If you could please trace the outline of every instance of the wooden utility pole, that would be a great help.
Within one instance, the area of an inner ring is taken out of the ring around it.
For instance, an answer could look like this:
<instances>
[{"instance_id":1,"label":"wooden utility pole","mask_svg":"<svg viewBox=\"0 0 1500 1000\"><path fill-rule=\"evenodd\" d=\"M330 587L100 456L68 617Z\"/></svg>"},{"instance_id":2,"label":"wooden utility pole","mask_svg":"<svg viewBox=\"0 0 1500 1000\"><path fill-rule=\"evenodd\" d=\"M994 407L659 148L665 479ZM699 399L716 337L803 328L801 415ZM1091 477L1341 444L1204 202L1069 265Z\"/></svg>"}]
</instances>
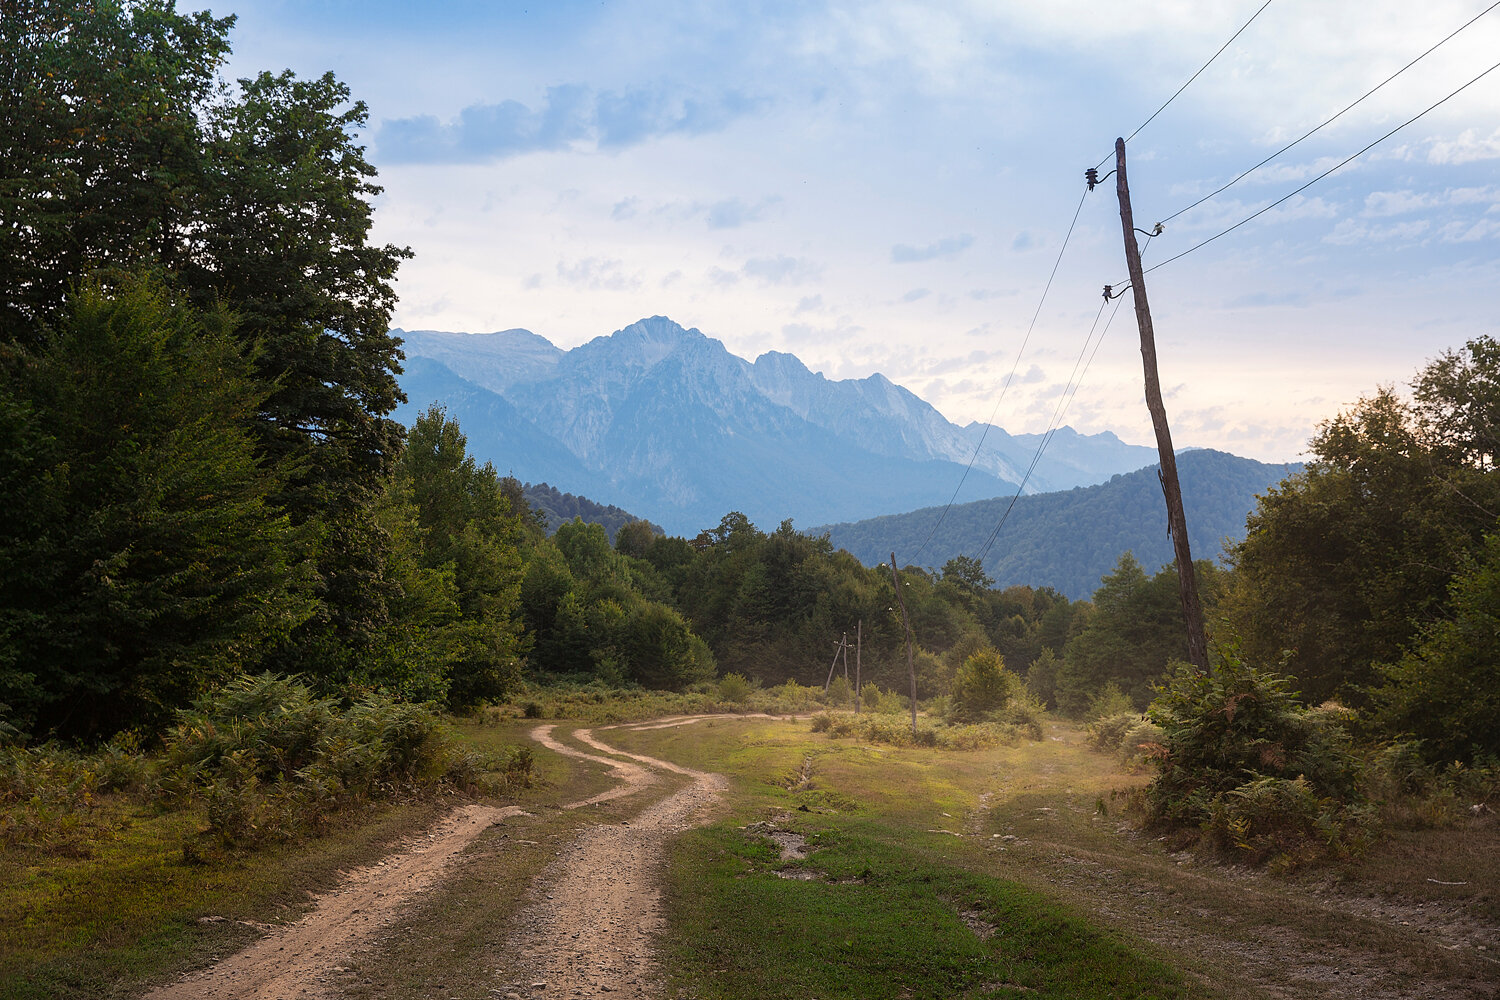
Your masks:
<instances>
[{"instance_id":1,"label":"wooden utility pole","mask_svg":"<svg viewBox=\"0 0 1500 1000\"><path fill-rule=\"evenodd\" d=\"M855 714L859 714L861 707L861 661L862 639L862 618L857 623L855 690L854 698Z\"/></svg>"},{"instance_id":2,"label":"wooden utility pole","mask_svg":"<svg viewBox=\"0 0 1500 1000\"><path fill-rule=\"evenodd\" d=\"M835 644L836 648L825 683L825 695L831 686L831 681L836 671L839 660L839 656L843 646L843 640Z\"/></svg>"},{"instance_id":3,"label":"wooden utility pole","mask_svg":"<svg viewBox=\"0 0 1500 1000\"><path fill-rule=\"evenodd\" d=\"M911 725L914 738L917 732L917 693L912 634L894 553L891 553L891 565L896 595L901 612L906 641L906 647L910 681L910 695Z\"/></svg>"},{"instance_id":4,"label":"wooden utility pole","mask_svg":"<svg viewBox=\"0 0 1500 1000\"><path fill-rule=\"evenodd\" d=\"M1198 595L1173 447L1166 413L1160 389L1153 329L1127 184L1125 142L1122 137L1116 141L1117 183L1125 250L1140 337L1145 380L1145 393L1158 445L1161 481L1167 507L1169 532L1172 538L1179 579L1180 598L1188 628L1188 659L1202 671L1208 670L1208 653L1201 606Z\"/></svg>"}]
</instances>

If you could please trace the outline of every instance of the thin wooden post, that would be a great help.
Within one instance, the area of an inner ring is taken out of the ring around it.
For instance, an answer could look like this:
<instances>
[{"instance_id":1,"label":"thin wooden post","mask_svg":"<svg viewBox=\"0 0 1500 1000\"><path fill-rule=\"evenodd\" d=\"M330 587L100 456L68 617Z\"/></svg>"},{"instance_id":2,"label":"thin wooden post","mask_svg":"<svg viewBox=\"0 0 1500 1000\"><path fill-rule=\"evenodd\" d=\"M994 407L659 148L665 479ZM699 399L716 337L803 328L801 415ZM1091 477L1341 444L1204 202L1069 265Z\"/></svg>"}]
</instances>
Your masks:
<instances>
[{"instance_id":1,"label":"thin wooden post","mask_svg":"<svg viewBox=\"0 0 1500 1000\"><path fill-rule=\"evenodd\" d=\"M836 648L825 683L825 695L829 690L832 679L837 668L840 653L842 646L842 641L835 644Z\"/></svg>"},{"instance_id":2,"label":"thin wooden post","mask_svg":"<svg viewBox=\"0 0 1500 1000\"><path fill-rule=\"evenodd\" d=\"M910 695L911 725L914 738L917 732L917 691L914 661L912 631L910 625L894 553L891 553L891 565L897 600L900 608L906 639L906 647L910 681Z\"/></svg>"},{"instance_id":3,"label":"thin wooden post","mask_svg":"<svg viewBox=\"0 0 1500 1000\"><path fill-rule=\"evenodd\" d=\"M843 663L844 678L847 684L849 676L847 657L847 632L843 633L841 642Z\"/></svg>"},{"instance_id":4,"label":"thin wooden post","mask_svg":"<svg viewBox=\"0 0 1500 1000\"><path fill-rule=\"evenodd\" d=\"M1145 382L1145 393L1157 440L1160 464L1160 476L1168 513L1168 523L1178 570L1180 599L1187 625L1189 661L1205 672L1208 668L1208 654L1202 611L1196 584L1174 451L1159 382L1153 326L1146 291L1127 183L1124 138L1116 141L1117 185L1126 256L1140 336Z\"/></svg>"},{"instance_id":5,"label":"thin wooden post","mask_svg":"<svg viewBox=\"0 0 1500 1000\"><path fill-rule=\"evenodd\" d=\"M862 618L857 623L855 693L854 697L855 715L859 714L861 709L861 661L862 639Z\"/></svg>"}]
</instances>

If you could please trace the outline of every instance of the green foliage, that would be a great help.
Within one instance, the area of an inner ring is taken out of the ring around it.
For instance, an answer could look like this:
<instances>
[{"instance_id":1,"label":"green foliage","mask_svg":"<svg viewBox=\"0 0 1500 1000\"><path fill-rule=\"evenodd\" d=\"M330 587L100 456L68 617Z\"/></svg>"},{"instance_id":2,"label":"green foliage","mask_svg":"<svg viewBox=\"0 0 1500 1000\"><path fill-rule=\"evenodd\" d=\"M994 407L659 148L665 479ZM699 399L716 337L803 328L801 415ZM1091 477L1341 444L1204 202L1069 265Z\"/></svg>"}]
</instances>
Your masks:
<instances>
[{"instance_id":1,"label":"green foliage","mask_svg":"<svg viewBox=\"0 0 1500 1000\"><path fill-rule=\"evenodd\" d=\"M1287 677L1253 667L1227 653L1212 673L1200 673L1186 665L1180 666L1147 715L1161 730L1160 744L1150 755L1158 771L1146 793L1150 820L1193 837L1204 835L1219 850L1240 850L1256 861L1278 855L1294 861L1306 853L1355 850L1362 841L1363 804L1357 789L1358 767L1345 727L1347 713L1334 708L1310 710L1298 703Z\"/></svg>"},{"instance_id":2,"label":"green foliage","mask_svg":"<svg viewBox=\"0 0 1500 1000\"><path fill-rule=\"evenodd\" d=\"M982 649L966 658L954 678L950 698L949 722L976 722L986 720L1004 708L1020 688L1019 679L1006 670L1003 658L992 649Z\"/></svg>"},{"instance_id":3,"label":"green foliage","mask_svg":"<svg viewBox=\"0 0 1500 1000\"><path fill-rule=\"evenodd\" d=\"M0 531L0 693L27 731L94 740L128 727L160 728L173 711L213 683L255 666L264 651L285 640L313 611L308 579L290 560L297 536L271 502L283 482L282 470L258 460L250 425L264 398L221 313L201 314L173 302L158 284L133 280L112 294L96 285L84 287L57 329L47 331L35 351L15 353L0 369L0 408L9 418L0 434L0 501L7 513Z\"/></svg>"},{"instance_id":4,"label":"green foliage","mask_svg":"<svg viewBox=\"0 0 1500 1000\"><path fill-rule=\"evenodd\" d=\"M425 640L429 662L423 672L431 697L443 698L451 708L462 709L504 696L519 681L525 646L522 634L523 567L519 548L526 532L490 463L480 467L467 452L465 435L436 405L417 418L388 487L391 528L393 566L386 576L403 587L392 603L409 602L405 615L395 618L387 642L397 653ZM386 657L386 675L402 670L405 661L396 655ZM411 497L409 505L398 506L402 495Z\"/></svg>"},{"instance_id":5,"label":"green foliage","mask_svg":"<svg viewBox=\"0 0 1500 1000\"><path fill-rule=\"evenodd\" d=\"M1500 477L1493 476L1493 385L1500 376L1500 347L1482 337L1428 365L1413 382L1417 403L1408 405L1389 387L1325 424L1310 445L1318 458L1302 473L1265 494L1249 522L1249 535L1234 551L1235 578L1224 610L1249 655L1270 662L1289 649L1288 666L1312 701L1333 697L1363 705L1370 687L1381 680L1374 664L1398 662L1425 628L1449 615L1453 574L1479 552L1500 508Z\"/></svg>"},{"instance_id":6,"label":"green foliage","mask_svg":"<svg viewBox=\"0 0 1500 1000\"><path fill-rule=\"evenodd\" d=\"M873 682L865 682L860 691L861 707L865 710L874 712L881 711L884 698L878 685Z\"/></svg>"},{"instance_id":7,"label":"green foliage","mask_svg":"<svg viewBox=\"0 0 1500 1000\"><path fill-rule=\"evenodd\" d=\"M1151 699L1153 687L1172 662L1185 659L1187 630L1181 607L1176 566L1166 566L1150 578L1129 551L1121 556L1113 573L1105 576L1094 596L1092 613L1082 619L1080 630L1070 638L1055 674L1054 699L1059 710L1076 718L1120 711L1143 710ZM1202 603L1210 611L1217 602L1223 575L1211 562L1201 561L1194 563ZM1102 694L1111 683L1128 697L1128 704L1094 707Z\"/></svg>"},{"instance_id":8,"label":"green foliage","mask_svg":"<svg viewBox=\"0 0 1500 1000\"><path fill-rule=\"evenodd\" d=\"M390 617L384 538L372 521L372 504L401 444L400 427L386 417L401 396L394 377L400 352L388 329L396 267L409 251L369 243L374 172L355 136L366 123L366 110L330 75L304 82L287 73L251 77L232 87L219 81L233 18L180 14L160 0L107 3L66 0L10 5L0 23L7 70L0 79L0 145L6 152L6 182L0 191L0 343L37 351L66 320L69 294L92 281L113 293L129 289L131 273L150 272L208 316L226 308L235 320L222 331L238 342L258 398L247 416L256 456L279 476L268 500L298 532L283 539L300 571L314 574L311 613L299 615L289 636L260 651L291 667L356 674L377 649ZM156 713L183 702L174 695Z\"/></svg>"},{"instance_id":9,"label":"green foliage","mask_svg":"<svg viewBox=\"0 0 1500 1000\"><path fill-rule=\"evenodd\" d=\"M718 681L718 690L719 696L722 700L734 703L742 703L748 699L753 689L752 685L741 675L734 673L729 673Z\"/></svg>"},{"instance_id":10,"label":"green foliage","mask_svg":"<svg viewBox=\"0 0 1500 1000\"><path fill-rule=\"evenodd\" d=\"M1468 560L1466 568L1453 582L1449 594L1450 617L1423 628L1415 644L1397 664L1383 669L1384 684L1375 692L1378 727L1386 733L1409 735L1420 741L1423 755L1432 763L1465 762L1500 756L1500 531L1487 536L1481 551Z\"/></svg>"},{"instance_id":11,"label":"green foliage","mask_svg":"<svg viewBox=\"0 0 1500 1000\"><path fill-rule=\"evenodd\" d=\"M1089 746L1098 751L1118 755L1124 762L1133 763L1146 759L1160 749L1163 731L1146 716L1133 711L1101 715L1087 726Z\"/></svg>"},{"instance_id":12,"label":"green foliage","mask_svg":"<svg viewBox=\"0 0 1500 1000\"><path fill-rule=\"evenodd\" d=\"M241 846L291 837L322 828L337 811L374 799L390 799L407 790L435 784L474 789L486 771L496 771L509 786L530 783L530 751L514 752L506 759L483 759L455 745L431 709L370 694L346 708L316 696L300 681L267 674L239 679L195 701L165 740L165 787L181 796L201 797L208 809L209 833L226 845Z\"/></svg>"}]
</instances>

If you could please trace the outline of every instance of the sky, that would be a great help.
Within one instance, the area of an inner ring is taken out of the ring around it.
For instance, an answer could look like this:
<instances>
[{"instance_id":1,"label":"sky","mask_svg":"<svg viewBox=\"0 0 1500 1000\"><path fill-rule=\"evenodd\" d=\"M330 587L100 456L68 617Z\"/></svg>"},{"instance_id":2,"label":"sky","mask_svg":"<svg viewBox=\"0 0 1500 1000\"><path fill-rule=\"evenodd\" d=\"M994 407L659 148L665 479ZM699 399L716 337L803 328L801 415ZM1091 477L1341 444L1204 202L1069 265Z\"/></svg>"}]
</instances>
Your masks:
<instances>
[{"instance_id":1,"label":"sky","mask_svg":"<svg viewBox=\"0 0 1500 1000\"><path fill-rule=\"evenodd\" d=\"M655 314L701 330L746 359L779 349L835 380L884 373L959 423L991 419L1013 433L1045 431L1052 421L1153 445L1130 295L1101 309L1103 285L1127 284L1115 178L1086 193L1084 168L1113 169L1113 140L1133 133L1248 20L1240 37L1128 143L1128 178L1138 227L1170 220L1144 248L1146 265L1168 260L1276 201L1458 89L1500 60L1500 6L1322 130L1199 207L1175 214L1335 114L1484 9L1492 0L1272 0L1208 0L861 2L778 2L235 0L213 12L237 14L229 76L290 69L305 77L332 71L369 110L361 140L380 176L373 239L413 249L397 280L396 327L471 332L526 328L567 349ZM1318 425L1385 383L1400 387L1427 361L1480 335L1500 336L1500 69L1320 181L1230 233L1147 275L1163 387L1176 447L1211 447L1276 463L1302 457Z\"/></svg>"}]
</instances>

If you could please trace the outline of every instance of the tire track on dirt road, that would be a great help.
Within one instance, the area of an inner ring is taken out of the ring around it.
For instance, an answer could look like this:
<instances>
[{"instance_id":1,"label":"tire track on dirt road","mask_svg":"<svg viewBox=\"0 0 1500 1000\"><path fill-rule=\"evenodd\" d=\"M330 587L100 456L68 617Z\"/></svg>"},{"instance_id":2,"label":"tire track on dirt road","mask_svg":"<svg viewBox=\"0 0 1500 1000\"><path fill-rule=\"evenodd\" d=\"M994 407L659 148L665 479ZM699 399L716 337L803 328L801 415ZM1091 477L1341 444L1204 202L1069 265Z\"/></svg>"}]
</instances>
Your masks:
<instances>
[{"instance_id":1,"label":"tire track on dirt road","mask_svg":"<svg viewBox=\"0 0 1500 1000\"><path fill-rule=\"evenodd\" d=\"M144 1000L280 1000L287 997L316 997L324 994L323 980L334 975L356 946L370 939L418 896L434 887L460 852L482 831L506 818L525 814L520 808L468 805L455 810L424 834L413 839L406 850L351 873L340 887L318 898L313 909L297 922L269 930L266 936L212 966L149 993Z\"/></svg>"},{"instance_id":2,"label":"tire track on dirt road","mask_svg":"<svg viewBox=\"0 0 1500 1000\"><path fill-rule=\"evenodd\" d=\"M518 982L518 997L613 995L628 998L652 996L656 977L651 939L662 928L659 882L667 838L702 821L726 784L721 776L694 771L668 762L615 750L583 728L573 735L597 753L579 749L554 739L552 724L532 728L530 738L555 753L609 767L618 782L613 788L561 808L579 809L634 794L658 782L664 770L690 779L687 785L651 804L629 821L589 826L533 882L534 901L516 921L517 931L505 951L518 957L514 968L501 971ZM350 874L338 888L319 897L311 911L294 923L269 929L266 935L237 953L147 994L145 1000L308 1000L337 994L334 982L355 949L370 944L421 895L436 887L472 840L496 822L528 813L515 806L501 808L473 804L457 809L401 851Z\"/></svg>"},{"instance_id":3,"label":"tire track on dirt road","mask_svg":"<svg viewBox=\"0 0 1500 1000\"><path fill-rule=\"evenodd\" d=\"M553 751L608 764L627 785L604 794L610 798L631 793L658 780L652 770L671 772L691 779L688 784L646 807L631 820L587 827L538 878L533 889L534 901L516 920L517 931L505 949L516 958L510 967L499 971L511 981L507 998L602 997L642 1000L658 995L660 974L652 945L663 928L660 879L666 859L666 841L673 835L707 821L710 807L727 787L723 776L697 771L654 758L622 752L597 739L589 729L576 730L573 737L607 757L575 749L553 741L549 725L532 730L532 737ZM597 797L564 808L578 808L601 799ZM639 763L618 761L619 755Z\"/></svg>"}]
</instances>

